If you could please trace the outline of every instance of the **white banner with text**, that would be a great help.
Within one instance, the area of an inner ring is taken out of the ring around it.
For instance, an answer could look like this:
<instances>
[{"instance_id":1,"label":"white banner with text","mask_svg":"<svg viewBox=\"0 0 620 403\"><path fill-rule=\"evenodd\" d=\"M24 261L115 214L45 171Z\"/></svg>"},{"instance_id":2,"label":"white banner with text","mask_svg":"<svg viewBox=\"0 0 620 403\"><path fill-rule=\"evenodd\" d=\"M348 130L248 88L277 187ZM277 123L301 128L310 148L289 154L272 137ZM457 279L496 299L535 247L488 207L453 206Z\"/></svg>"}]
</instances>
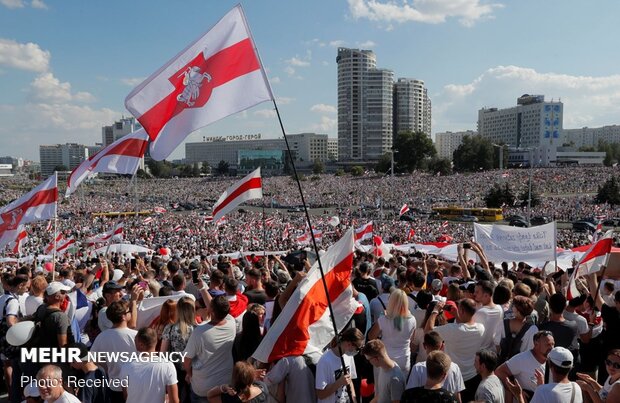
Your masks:
<instances>
[{"instance_id":1,"label":"white banner with text","mask_svg":"<svg viewBox=\"0 0 620 403\"><path fill-rule=\"evenodd\" d=\"M527 228L514 227L505 225L486 225L474 223L474 234L476 242L480 244L489 260L495 262L502 262L523 261L527 262L536 261L554 261L556 256L556 223L552 222L544 225Z\"/></svg>"}]
</instances>

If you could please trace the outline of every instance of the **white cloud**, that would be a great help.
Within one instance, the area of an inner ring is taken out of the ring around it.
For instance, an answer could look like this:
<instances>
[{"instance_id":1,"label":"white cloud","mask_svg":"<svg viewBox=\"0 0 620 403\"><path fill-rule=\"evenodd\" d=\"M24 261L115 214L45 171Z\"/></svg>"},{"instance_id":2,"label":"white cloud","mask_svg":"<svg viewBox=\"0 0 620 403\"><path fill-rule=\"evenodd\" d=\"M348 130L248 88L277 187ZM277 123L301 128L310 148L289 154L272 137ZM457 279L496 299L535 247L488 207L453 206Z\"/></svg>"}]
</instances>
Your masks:
<instances>
[{"instance_id":1,"label":"white cloud","mask_svg":"<svg viewBox=\"0 0 620 403\"><path fill-rule=\"evenodd\" d=\"M269 118L276 117L277 115L274 109L264 109L262 110L258 110L253 113L256 116L263 118Z\"/></svg>"},{"instance_id":2,"label":"white cloud","mask_svg":"<svg viewBox=\"0 0 620 403\"><path fill-rule=\"evenodd\" d=\"M130 87L134 87L141 83L145 80L145 77L136 77L134 78L122 78L120 79L121 83Z\"/></svg>"},{"instance_id":3,"label":"white cloud","mask_svg":"<svg viewBox=\"0 0 620 403\"><path fill-rule=\"evenodd\" d=\"M469 83L444 85L443 89L433 100L433 121L438 123L433 128L433 132L452 130L476 129L477 111L484 107L508 108L516 105L516 99L525 93L546 95L545 100L560 99L564 104L563 127L568 128L581 127L585 125L593 127L619 123L620 109L620 75L615 75L599 77L579 76L550 72L538 72L531 68L516 66L499 66L488 69Z\"/></svg>"},{"instance_id":4,"label":"white cloud","mask_svg":"<svg viewBox=\"0 0 620 403\"><path fill-rule=\"evenodd\" d=\"M277 84L281 83L281 81L280 77L276 76L271 78L270 77L269 82L272 84Z\"/></svg>"},{"instance_id":5,"label":"white cloud","mask_svg":"<svg viewBox=\"0 0 620 403\"><path fill-rule=\"evenodd\" d=\"M295 72L296 72L295 69L290 66L288 66L284 68L284 72L288 74L290 76L294 76Z\"/></svg>"},{"instance_id":6,"label":"white cloud","mask_svg":"<svg viewBox=\"0 0 620 403\"><path fill-rule=\"evenodd\" d=\"M356 19L367 19L375 22L390 23L394 22L398 23L415 22L435 24L443 23L449 18L456 18L463 25L469 27L483 19L493 18L493 10L504 6L503 5L480 0L414 0L410 2L397 2L390 0L348 0L350 13Z\"/></svg>"},{"instance_id":7,"label":"white cloud","mask_svg":"<svg viewBox=\"0 0 620 403\"><path fill-rule=\"evenodd\" d=\"M48 6L41 0L32 0L31 5L33 8L42 9L48 9Z\"/></svg>"},{"instance_id":8,"label":"white cloud","mask_svg":"<svg viewBox=\"0 0 620 403\"><path fill-rule=\"evenodd\" d=\"M25 7L23 0L0 0L0 4L10 9L22 8Z\"/></svg>"},{"instance_id":9,"label":"white cloud","mask_svg":"<svg viewBox=\"0 0 620 403\"><path fill-rule=\"evenodd\" d=\"M369 40L364 42L358 43L358 47L360 48L367 49L376 47L376 43L371 40Z\"/></svg>"},{"instance_id":10,"label":"white cloud","mask_svg":"<svg viewBox=\"0 0 620 403\"><path fill-rule=\"evenodd\" d=\"M311 125L311 130L315 132L323 132L321 133L331 132L335 131L335 130L337 126L337 119L328 117L329 116L321 116L321 120L320 123L315 124Z\"/></svg>"},{"instance_id":11,"label":"white cloud","mask_svg":"<svg viewBox=\"0 0 620 403\"><path fill-rule=\"evenodd\" d=\"M306 67L310 65L310 63L295 56L290 59L286 60L286 64L287 63L292 66L301 67Z\"/></svg>"},{"instance_id":12,"label":"white cloud","mask_svg":"<svg viewBox=\"0 0 620 403\"><path fill-rule=\"evenodd\" d=\"M44 51L36 43L29 43L23 44L12 40L0 38L0 65L4 65L22 70L38 72L44 72L48 70L51 55L49 51Z\"/></svg>"},{"instance_id":13,"label":"white cloud","mask_svg":"<svg viewBox=\"0 0 620 403\"><path fill-rule=\"evenodd\" d=\"M94 101L94 97L89 92L81 92L71 93L71 84L67 82L61 82L51 73L44 73L37 77L30 85L30 98L35 101L55 104L62 103L67 103L72 101L79 102L89 102Z\"/></svg>"},{"instance_id":14,"label":"white cloud","mask_svg":"<svg viewBox=\"0 0 620 403\"><path fill-rule=\"evenodd\" d=\"M313 112L324 113L336 113L337 111L336 107L332 105L322 104L315 104L309 109Z\"/></svg>"},{"instance_id":15,"label":"white cloud","mask_svg":"<svg viewBox=\"0 0 620 403\"><path fill-rule=\"evenodd\" d=\"M329 42L329 46L336 48L346 46L346 42L343 40L334 40Z\"/></svg>"},{"instance_id":16,"label":"white cloud","mask_svg":"<svg viewBox=\"0 0 620 403\"><path fill-rule=\"evenodd\" d=\"M277 100L278 104L283 105L291 104L291 103L295 101L295 98L287 97L278 97Z\"/></svg>"}]
</instances>

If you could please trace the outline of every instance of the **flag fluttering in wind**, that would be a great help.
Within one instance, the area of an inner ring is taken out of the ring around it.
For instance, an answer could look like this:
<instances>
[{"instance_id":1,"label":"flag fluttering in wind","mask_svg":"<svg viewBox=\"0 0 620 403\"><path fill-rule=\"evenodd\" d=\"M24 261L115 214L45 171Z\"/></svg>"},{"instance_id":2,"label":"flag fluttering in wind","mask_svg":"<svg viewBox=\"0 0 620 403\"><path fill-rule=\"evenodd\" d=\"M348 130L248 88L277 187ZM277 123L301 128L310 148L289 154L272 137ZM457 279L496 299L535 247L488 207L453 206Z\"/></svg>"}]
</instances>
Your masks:
<instances>
[{"instance_id":1,"label":"flag fluttering in wind","mask_svg":"<svg viewBox=\"0 0 620 403\"><path fill-rule=\"evenodd\" d=\"M156 206L156 207L153 208L153 212L157 213L158 214L162 214L167 212L167 210L165 208Z\"/></svg>"},{"instance_id":2,"label":"flag fluttering in wind","mask_svg":"<svg viewBox=\"0 0 620 403\"><path fill-rule=\"evenodd\" d=\"M119 139L81 163L80 165L73 170L68 178L67 183L66 197L70 196L85 179L91 174L98 173L136 174L141 159L144 155L148 142L148 136L144 130L140 129Z\"/></svg>"},{"instance_id":3,"label":"flag fluttering in wind","mask_svg":"<svg viewBox=\"0 0 620 403\"><path fill-rule=\"evenodd\" d=\"M148 224L155 220L154 219L153 217L147 217L143 220L143 224Z\"/></svg>"},{"instance_id":4,"label":"flag fluttering in wind","mask_svg":"<svg viewBox=\"0 0 620 403\"><path fill-rule=\"evenodd\" d=\"M27 242L28 238L28 234L24 226L20 225L18 228L17 233L18 231L17 236L15 240L9 244L9 248L12 252L12 253L17 255L21 253L23 244Z\"/></svg>"},{"instance_id":5,"label":"flag fluttering in wind","mask_svg":"<svg viewBox=\"0 0 620 403\"><path fill-rule=\"evenodd\" d=\"M328 219L328 224L333 227L335 227L339 225L340 224L340 220L338 216L333 216Z\"/></svg>"},{"instance_id":6,"label":"flag fluttering in wind","mask_svg":"<svg viewBox=\"0 0 620 403\"><path fill-rule=\"evenodd\" d=\"M412 227L411 229L409 229L407 237L407 241L408 241L412 240L415 236L415 231Z\"/></svg>"},{"instance_id":7,"label":"flag fluttering in wind","mask_svg":"<svg viewBox=\"0 0 620 403\"><path fill-rule=\"evenodd\" d=\"M567 292L567 299L570 300L579 296L580 294L576 285L576 281L578 277L587 275L598 272L601 268L601 266L606 265L611 252L611 250L613 243L612 231L607 231L603 237L593 244L590 248L582 257L575 268L569 280Z\"/></svg>"},{"instance_id":8,"label":"flag fluttering in wind","mask_svg":"<svg viewBox=\"0 0 620 403\"><path fill-rule=\"evenodd\" d=\"M399 213L399 217L405 214L410 210L407 204L405 203L401 208Z\"/></svg>"},{"instance_id":9,"label":"flag fluttering in wind","mask_svg":"<svg viewBox=\"0 0 620 403\"><path fill-rule=\"evenodd\" d=\"M88 244L105 243L109 241L122 240L124 225L123 223L118 223L114 228L108 231L103 233L87 239L86 241Z\"/></svg>"},{"instance_id":10,"label":"flag fluttering in wind","mask_svg":"<svg viewBox=\"0 0 620 403\"><path fill-rule=\"evenodd\" d=\"M150 156L156 160L162 160L169 156L180 143L192 132L235 113L242 111L262 102L272 100L273 96L252 40L242 8L238 5L230 11L205 34L174 57L156 72L135 88L125 99L125 105L143 126L151 139Z\"/></svg>"},{"instance_id":11,"label":"flag fluttering in wind","mask_svg":"<svg viewBox=\"0 0 620 403\"><path fill-rule=\"evenodd\" d=\"M58 245L64 239L64 235L62 233L58 233L54 241L54 238L46 247L44 250L45 254L49 254L53 252L55 245Z\"/></svg>"},{"instance_id":12,"label":"flag fluttering in wind","mask_svg":"<svg viewBox=\"0 0 620 403\"><path fill-rule=\"evenodd\" d=\"M15 240L20 230L19 226L25 224L41 220L48 220L54 218L56 214L58 196L57 179L57 173L53 175L26 194L4 207L0 209L0 249L2 249L9 243Z\"/></svg>"},{"instance_id":13,"label":"flag fluttering in wind","mask_svg":"<svg viewBox=\"0 0 620 403\"><path fill-rule=\"evenodd\" d=\"M213 214L213 220L217 221L224 216L235 209L239 205L244 202L255 199L260 199L263 197L262 190L262 185L260 167L245 177L228 188L220 197L213 207L212 216Z\"/></svg>"},{"instance_id":14,"label":"flag fluttering in wind","mask_svg":"<svg viewBox=\"0 0 620 403\"><path fill-rule=\"evenodd\" d=\"M75 245L76 243L75 239L73 237L62 240L59 244L58 242L56 248L56 253L61 255L66 253L68 249L71 245Z\"/></svg>"},{"instance_id":15,"label":"flag fluttering in wind","mask_svg":"<svg viewBox=\"0 0 620 403\"><path fill-rule=\"evenodd\" d=\"M388 247L387 247L380 236L375 235L374 237L373 235L373 242L375 247L373 252L375 256L380 257L382 257L386 259L390 257L390 251Z\"/></svg>"},{"instance_id":16,"label":"flag fluttering in wind","mask_svg":"<svg viewBox=\"0 0 620 403\"><path fill-rule=\"evenodd\" d=\"M373 229L373 223L371 220L370 222L360 227L355 230L354 238L356 242L360 242L367 239L372 239Z\"/></svg>"},{"instance_id":17,"label":"flag fluttering in wind","mask_svg":"<svg viewBox=\"0 0 620 403\"><path fill-rule=\"evenodd\" d=\"M322 283L320 270L316 261L305 277L300 283L278 317L272 325L253 355L256 360L266 363L287 356L297 356L314 352L320 352L331 340L335 335L330 316L327 297ZM353 230L349 229L343 237L335 244L330 247L325 254L320 257L324 269L325 279L338 331L339 333L348 322L358 307L357 303L352 297L352 290L350 282L353 261L354 245Z\"/></svg>"}]
</instances>

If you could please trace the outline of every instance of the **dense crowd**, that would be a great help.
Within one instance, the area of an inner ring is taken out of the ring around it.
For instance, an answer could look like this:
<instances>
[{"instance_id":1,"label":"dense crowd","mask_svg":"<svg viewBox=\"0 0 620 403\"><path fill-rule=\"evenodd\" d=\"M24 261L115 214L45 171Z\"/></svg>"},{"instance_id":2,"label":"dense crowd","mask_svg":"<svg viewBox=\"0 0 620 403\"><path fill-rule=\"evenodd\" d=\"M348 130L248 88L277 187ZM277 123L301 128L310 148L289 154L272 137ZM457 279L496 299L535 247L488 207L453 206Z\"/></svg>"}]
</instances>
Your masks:
<instances>
[{"instance_id":1,"label":"dense crowd","mask_svg":"<svg viewBox=\"0 0 620 403\"><path fill-rule=\"evenodd\" d=\"M296 252L310 245L300 238L309 231L304 214L271 207L300 205L296 187L289 177L264 178L264 201L257 201L217 222L210 221L207 210L233 181L209 179L139 180L136 190L125 180L106 180L90 183L59 204L58 231L80 242L57 256L57 262L0 263L2 279L0 351L10 402L90 402L331 402L508 402L620 402L620 283L594 274L580 278L580 296L567 295L568 271L549 276L523 263L489 262L482 248L472 240L472 223L447 222L419 213L440 205L481 206L490 184L507 180L519 195L527 189L530 172L542 202L530 213L568 221L589 216L620 216L613 207L593 203L593 193L613 172L612 168L579 168L494 171L444 177L421 174L398 177L339 177L323 175L303 182L306 202L313 207L312 226L324 251L348 230L373 220L373 233L394 244L446 241L458 243L458 258L451 262L418 252L404 253L393 250L390 258L356 251L350 277L357 309L346 327L317 354L293 354L265 363L252 357L310 270L310 254ZM20 360L20 348L9 344L9 329L28 323L34 326L25 347L79 348L81 363L46 365ZM152 249L152 253L97 255L87 239L116 227L123 223L123 241ZM158 352L183 354L183 359L172 362L97 362L88 354L103 352L152 354ZM44 254L55 234L45 222L29 226L29 237L20 255ZM1 182L0 199L8 201L20 196L34 184L15 179ZM588 235L564 229L558 231L558 246L570 247L591 243ZM91 213L151 209L159 205L170 211L148 216L96 216ZM268 257L227 258L227 252L271 251ZM398 211L404 202L418 210L411 221L398 220ZM503 214L526 214L524 207L506 206ZM154 300L156 313L145 322L145 312ZM197 205L197 210L174 211L179 204ZM478 255L476 261L466 259L465 248Z\"/></svg>"}]
</instances>

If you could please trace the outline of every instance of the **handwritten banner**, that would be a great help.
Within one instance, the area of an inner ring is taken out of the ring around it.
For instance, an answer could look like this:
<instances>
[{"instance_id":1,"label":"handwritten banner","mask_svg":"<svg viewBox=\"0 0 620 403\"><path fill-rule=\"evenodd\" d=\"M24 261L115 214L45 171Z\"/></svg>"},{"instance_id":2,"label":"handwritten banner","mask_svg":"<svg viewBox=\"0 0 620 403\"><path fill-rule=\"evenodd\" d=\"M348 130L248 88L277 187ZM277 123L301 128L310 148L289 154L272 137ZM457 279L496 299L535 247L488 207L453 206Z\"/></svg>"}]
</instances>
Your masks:
<instances>
[{"instance_id":1,"label":"handwritten banner","mask_svg":"<svg viewBox=\"0 0 620 403\"><path fill-rule=\"evenodd\" d=\"M543 225L527 228L514 227L505 225L485 225L474 223L474 235L476 240L482 247L489 260L494 262L511 261L552 261L555 259L556 243L556 231L555 222Z\"/></svg>"}]
</instances>

